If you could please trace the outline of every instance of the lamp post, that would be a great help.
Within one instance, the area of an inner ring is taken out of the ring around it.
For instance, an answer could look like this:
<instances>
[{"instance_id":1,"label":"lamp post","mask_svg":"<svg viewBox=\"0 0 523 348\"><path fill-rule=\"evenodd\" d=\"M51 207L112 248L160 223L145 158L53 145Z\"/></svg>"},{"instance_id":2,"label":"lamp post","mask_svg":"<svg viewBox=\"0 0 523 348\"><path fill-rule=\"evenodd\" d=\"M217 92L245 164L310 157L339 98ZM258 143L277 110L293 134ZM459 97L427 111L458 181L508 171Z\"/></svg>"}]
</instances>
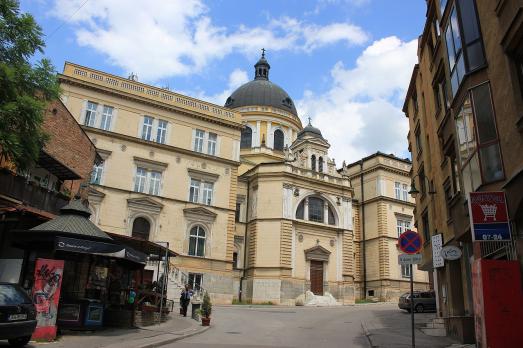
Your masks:
<instances>
[{"instance_id":1,"label":"lamp post","mask_svg":"<svg viewBox=\"0 0 523 348\"><path fill-rule=\"evenodd\" d=\"M411 188L409 192L408 192L412 197L416 197L416 195L421 192L416 188L415 182L415 178L418 177L422 180L427 180L428 188L428 194L435 194L437 193L435 189L433 184L430 182L426 176L421 176L417 173L416 175L412 177L411 186ZM424 182L421 184L424 185Z\"/></svg>"}]
</instances>

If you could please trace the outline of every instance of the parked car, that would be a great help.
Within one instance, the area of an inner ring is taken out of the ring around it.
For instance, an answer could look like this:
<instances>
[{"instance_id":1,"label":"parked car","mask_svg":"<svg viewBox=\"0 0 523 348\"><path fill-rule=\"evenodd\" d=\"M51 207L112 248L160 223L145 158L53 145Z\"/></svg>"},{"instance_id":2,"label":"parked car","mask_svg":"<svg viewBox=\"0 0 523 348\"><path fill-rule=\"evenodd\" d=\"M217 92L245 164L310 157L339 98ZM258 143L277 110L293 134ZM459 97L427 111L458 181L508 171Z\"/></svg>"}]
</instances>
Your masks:
<instances>
[{"instance_id":1,"label":"parked car","mask_svg":"<svg viewBox=\"0 0 523 348\"><path fill-rule=\"evenodd\" d=\"M25 346L29 342L37 324L35 307L31 299L21 287L17 284L5 283L0 283L0 340L7 339L10 345L17 347Z\"/></svg>"},{"instance_id":2,"label":"parked car","mask_svg":"<svg viewBox=\"0 0 523 348\"><path fill-rule=\"evenodd\" d=\"M415 312L436 311L436 303L435 292L431 291L414 291L413 294L414 301L413 305ZM398 304L398 308L406 310L410 312L411 308L411 303L410 292L404 294L400 296Z\"/></svg>"}]
</instances>

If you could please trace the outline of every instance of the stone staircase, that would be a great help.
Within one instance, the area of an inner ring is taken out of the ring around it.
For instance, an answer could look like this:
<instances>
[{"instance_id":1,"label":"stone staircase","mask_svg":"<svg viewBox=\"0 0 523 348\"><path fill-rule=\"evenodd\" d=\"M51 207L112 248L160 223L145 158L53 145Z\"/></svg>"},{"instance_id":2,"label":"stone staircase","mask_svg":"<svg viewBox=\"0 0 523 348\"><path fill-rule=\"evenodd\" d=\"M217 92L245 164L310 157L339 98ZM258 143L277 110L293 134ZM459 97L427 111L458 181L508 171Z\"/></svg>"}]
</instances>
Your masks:
<instances>
[{"instance_id":1,"label":"stone staircase","mask_svg":"<svg viewBox=\"0 0 523 348\"><path fill-rule=\"evenodd\" d=\"M420 330L425 334L431 336L446 336L446 331L443 318L435 318L425 324L425 327L421 327Z\"/></svg>"}]
</instances>

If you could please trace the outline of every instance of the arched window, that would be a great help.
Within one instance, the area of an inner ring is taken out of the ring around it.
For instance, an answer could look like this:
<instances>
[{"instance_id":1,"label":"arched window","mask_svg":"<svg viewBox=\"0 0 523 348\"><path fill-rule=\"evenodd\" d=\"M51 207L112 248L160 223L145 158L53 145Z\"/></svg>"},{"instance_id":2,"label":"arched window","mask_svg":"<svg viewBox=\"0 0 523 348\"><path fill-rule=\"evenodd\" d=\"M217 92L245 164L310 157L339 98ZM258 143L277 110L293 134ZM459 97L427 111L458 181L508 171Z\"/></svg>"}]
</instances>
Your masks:
<instances>
[{"instance_id":1,"label":"arched window","mask_svg":"<svg viewBox=\"0 0 523 348\"><path fill-rule=\"evenodd\" d=\"M280 129L276 129L274 133L274 150L276 150L283 151L284 147L284 133Z\"/></svg>"},{"instance_id":2,"label":"arched window","mask_svg":"<svg viewBox=\"0 0 523 348\"><path fill-rule=\"evenodd\" d=\"M189 250L188 254L193 256L197 256L204 257L205 255L205 247L206 233L202 226L197 225L190 229L190 233L189 246Z\"/></svg>"},{"instance_id":3,"label":"arched window","mask_svg":"<svg viewBox=\"0 0 523 348\"><path fill-rule=\"evenodd\" d=\"M328 224L330 225L334 225L336 224L335 219L334 211L333 210L329 204L328 209Z\"/></svg>"},{"instance_id":4,"label":"arched window","mask_svg":"<svg viewBox=\"0 0 523 348\"><path fill-rule=\"evenodd\" d=\"M309 197L308 200L308 220L311 221L316 222L320 222L320 223L324 222L324 202L322 199L315 197Z\"/></svg>"},{"instance_id":5,"label":"arched window","mask_svg":"<svg viewBox=\"0 0 523 348\"><path fill-rule=\"evenodd\" d=\"M296 218L299 219L304 219L304 204L305 200L306 199L302 200L298 206L296 213Z\"/></svg>"},{"instance_id":6,"label":"arched window","mask_svg":"<svg viewBox=\"0 0 523 348\"><path fill-rule=\"evenodd\" d=\"M145 240L149 240L150 230L150 224L148 220L142 217L139 217L134 220L132 230L132 237Z\"/></svg>"},{"instance_id":7,"label":"arched window","mask_svg":"<svg viewBox=\"0 0 523 348\"><path fill-rule=\"evenodd\" d=\"M318 162L318 170L321 174L323 171L323 158L321 157L319 157Z\"/></svg>"},{"instance_id":8,"label":"arched window","mask_svg":"<svg viewBox=\"0 0 523 348\"><path fill-rule=\"evenodd\" d=\"M241 142L240 147L243 148L251 148L252 146L252 129L248 127L246 127L242 130L241 135Z\"/></svg>"},{"instance_id":9,"label":"arched window","mask_svg":"<svg viewBox=\"0 0 523 348\"><path fill-rule=\"evenodd\" d=\"M316 157L317 156L313 155L311 157L311 168L314 172L316 169Z\"/></svg>"}]
</instances>

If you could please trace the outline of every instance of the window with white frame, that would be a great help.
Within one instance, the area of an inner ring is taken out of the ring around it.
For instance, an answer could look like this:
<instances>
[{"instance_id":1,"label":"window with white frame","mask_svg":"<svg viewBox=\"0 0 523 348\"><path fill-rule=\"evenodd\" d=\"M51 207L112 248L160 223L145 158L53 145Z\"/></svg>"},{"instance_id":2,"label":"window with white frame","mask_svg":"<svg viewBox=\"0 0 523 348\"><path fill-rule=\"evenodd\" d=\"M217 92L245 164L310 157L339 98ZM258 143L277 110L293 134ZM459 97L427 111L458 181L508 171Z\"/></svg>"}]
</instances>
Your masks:
<instances>
[{"instance_id":1,"label":"window with white frame","mask_svg":"<svg viewBox=\"0 0 523 348\"><path fill-rule=\"evenodd\" d=\"M205 135L205 132L202 130L195 129L195 134L193 150L197 152L203 152L203 147Z\"/></svg>"},{"instance_id":2,"label":"window with white frame","mask_svg":"<svg viewBox=\"0 0 523 348\"><path fill-rule=\"evenodd\" d=\"M84 120L84 125L91 127L95 127L96 121L96 116L97 112L98 104L94 102L88 101Z\"/></svg>"},{"instance_id":3,"label":"window with white frame","mask_svg":"<svg viewBox=\"0 0 523 348\"><path fill-rule=\"evenodd\" d=\"M202 226L198 225L192 227L190 231L189 242L189 246L188 255L204 257L205 255L205 251L206 233Z\"/></svg>"},{"instance_id":4,"label":"window with white frame","mask_svg":"<svg viewBox=\"0 0 523 348\"><path fill-rule=\"evenodd\" d=\"M411 274L411 272L410 265L401 265L401 276L404 278L410 278Z\"/></svg>"},{"instance_id":5,"label":"window with white frame","mask_svg":"<svg viewBox=\"0 0 523 348\"><path fill-rule=\"evenodd\" d=\"M201 286L203 278L203 276L202 274L194 273L189 273L188 276L188 283L191 289L197 291L201 290Z\"/></svg>"},{"instance_id":6,"label":"window with white frame","mask_svg":"<svg viewBox=\"0 0 523 348\"><path fill-rule=\"evenodd\" d=\"M141 138L144 140L150 141L152 140L153 118L149 116L144 116L143 118L142 131Z\"/></svg>"},{"instance_id":7,"label":"window with white frame","mask_svg":"<svg viewBox=\"0 0 523 348\"><path fill-rule=\"evenodd\" d=\"M102 179L104 166L104 162L102 160L102 162L93 166L93 169L91 173L91 178L90 183L93 184L100 185Z\"/></svg>"},{"instance_id":8,"label":"window with white frame","mask_svg":"<svg viewBox=\"0 0 523 348\"><path fill-rule=\"evenodd\" d=\"M141 167L137 167L136 172L134 190L135 192L146 193L153 195L160 195L161 188L162 174L161 172L153 170L149 170L145 168Z\"/></svg>"},{"instance_id":9,"label":"window with white frame","mask_svg":"<svg viewBox=\"0 0 523 348\"><path fill-rule=\"evenodd\" d=\"M104 130L110 130L113 116L113 112L114 108L110 106L104 105L101 119L100 128Z\"/></svg>"},{"instance_id":10,"label":"window with white frame","mask_svg":"<svg viewBox=\"0 0 523 348\"><path fill-rule=\"evenodd\" d=\"M161 144L165 144L167 130L168 122L164 120L158 120L158 123L156 135L156 142Z\"/></svg>"},{"instance_id":11,"label":"window with white frame","mask_svg":"<svg viewBox=\"0 0 523 348\"><path fill-rule=\"evenodd\" d=\"M398 182L395 182L395 198L399 200L408 201L408 186L409 185Z\"/></svg>"},{"instance_id":12,"label":"window with white frame","mask_svg":"<svg viewBox=\"0 0 523 348\"><path fill-rule=\"evenodd\" d=\"M406 184L402 184L402 200L404 201L408 201L408 190L409 192L408 185Z\"/></svg>"},{"instance_id":13,"label":"window with white frame","mask_svg":"<svg viewBox=\"0 0 523 348\"><path fill-rule=\"evenodd\" d=\"M395 182L395 198L399 200L401 199L401 183L397 182Z\"/></svg>"},{"instance_id":14,"label":"window with white frame","mask_svg":"<svg viewBox=\"0 0 523 348\"><path fill-rule=\"evenodd\" d=\"M201 181L195 179L191 179L190 185L189 200L190 202L197 203L199 202L200 190Z\"/></svg>"},{"instance_id":15,"label":"window with white frame","mask_svg":"<svg viewBox=\"0 0 523 348\"><path fill-rule=\"evenodd\" d=\"M210 155L216 155L217 138L217 134L213 133L209 133L208 136L208 142L207 153Z\"/></svg>"},{"instance_id":16,"label":"window with white frame","mask_svg":"<svg viewBox=\"0 0 523 348\"><path fill-rule=\"evenodd\" d=\"M411 228L411 220L409 220L405 218L398 218L397 221L397 232L398 236L400 235Z\"/></svg>"},{"instance_id":17,"label":"window with white frame","mask_svg":"<svg viewBox=\"0 0 523 348\"><path fill-rule=\"evenodd\" d=\"M211 205L213 201L214 183L202 181L197 179L191 179L190 187L189 192L189 201L196 203L201 203L207 205Z\"/></svg>"}]
</instances>

